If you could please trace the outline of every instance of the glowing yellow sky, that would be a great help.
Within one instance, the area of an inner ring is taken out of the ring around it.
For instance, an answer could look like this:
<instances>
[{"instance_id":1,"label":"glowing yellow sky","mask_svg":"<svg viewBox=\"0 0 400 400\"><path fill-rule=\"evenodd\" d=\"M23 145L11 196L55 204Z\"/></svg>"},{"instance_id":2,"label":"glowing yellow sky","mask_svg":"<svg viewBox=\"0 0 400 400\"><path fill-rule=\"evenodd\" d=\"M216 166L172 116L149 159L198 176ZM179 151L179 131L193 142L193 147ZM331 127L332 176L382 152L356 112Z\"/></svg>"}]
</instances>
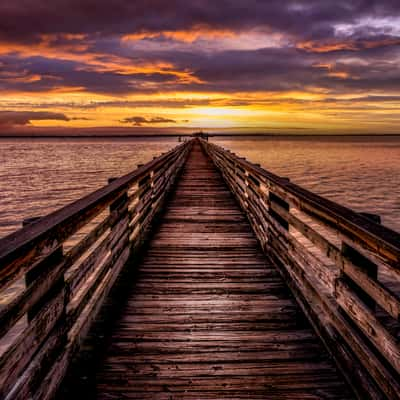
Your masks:
<instances>
[{"instance_id":1,"label":"glowing yellow sky","mask_svg":"<svg viewBox=\"0 0 400 400\"><path fill-rule=\"evenodd\" d=\"M127 127L123 120L137 114L149 120L161 116L176 122L146 124L147 127L163 128L168 127L179 127L209 129L235 128L259 131L282 131L305 133L325 133L346 131L351 132L368 132L375 133L378 127L386 132L396 133L397 126L393 126L393 115L397 112L398 104L386 104L380 107L373 102L362 102L357 110L357 100L353 98L350 109L347 102L342 103L349 95L343 96L338 103L334 101L324 102L328 95L303 92L271 93L241 93L229 95L222 93L178 93L165 95L161 94L118 97L82 92L78 90L43 93L39 97L35 94L8 94L2 97L7 110L20 110L23 103L23 110L48 109L47 103L52 112L68 114L70 121L37 120L31 121L31 125L37 127L49 127L56 126L68 128L119 127ZM109 102L125 102L129 105L109 106ZM189 105L176 107L175 101ZM175 105L168 107L168 101ZM195 103L204 101L204 105ZM163 102L162 107L157 104Z\"/></svg>"}]
</instances>

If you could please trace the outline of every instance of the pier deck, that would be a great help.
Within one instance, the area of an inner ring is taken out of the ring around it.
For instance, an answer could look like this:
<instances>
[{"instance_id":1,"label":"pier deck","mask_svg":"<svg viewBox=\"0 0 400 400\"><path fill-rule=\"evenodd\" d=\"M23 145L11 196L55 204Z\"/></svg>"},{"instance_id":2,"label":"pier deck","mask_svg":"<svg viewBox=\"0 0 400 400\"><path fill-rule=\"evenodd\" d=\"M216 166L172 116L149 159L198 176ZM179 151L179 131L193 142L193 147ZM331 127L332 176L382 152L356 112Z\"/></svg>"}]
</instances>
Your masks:
<instances>
[{"instance_id":1,"label":"pier deck","mask_svg":"<svg viewBox=\"0 0 400 400\"><path fill-rule=\"evenodd\" d=\"M92 382L93 397L101 399L347 399L352 397L342 378L274 266L263 254L249 224L213 163L204 154L199 145L195 145L189 156L141 263L120 317L112 330L109 346Z\"/></svg>"},{"instance_id":2,"label":"pier deck","mask_svg":"<svg viewBox=\"0 0 400 400\"><path fill-rule=\"evenodd\" d=\"M262 399L331 399L400 400L400 235L381 225L368 213L358 213L306 190L202 138L185 142L92 193L47 216L33 219L18 231L0 240L0 294L4 300L0 307L0 398L8 400L133 399L177 400Z\"/></svg>"}]
</instances>

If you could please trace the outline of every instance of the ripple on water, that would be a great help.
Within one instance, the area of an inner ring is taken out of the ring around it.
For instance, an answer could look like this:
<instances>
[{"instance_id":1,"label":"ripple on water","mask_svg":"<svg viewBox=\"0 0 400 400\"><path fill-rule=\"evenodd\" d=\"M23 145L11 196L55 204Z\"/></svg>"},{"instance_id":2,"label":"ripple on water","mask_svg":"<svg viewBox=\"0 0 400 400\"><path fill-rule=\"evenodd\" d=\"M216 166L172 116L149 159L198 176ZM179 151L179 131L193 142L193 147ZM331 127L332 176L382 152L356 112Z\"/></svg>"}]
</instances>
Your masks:
<instances>
[{"instance_id":1,"label":"ripple on water","mask_svg":"<svg viewBox=\"0 0 400 400\"><path fill-rule=\"evenodd\" d=\"M137 164L149 161L156 155L169 149L178 143L174 138L144 140L132 139L34 139L0 140L0 238L19 227L22 219L46 214L104 185L110 176L120 176L136 168ZM290 177L292 181L330 199L356 210L381 214L384 224L400 232L400 137L346 138L331 137L299 138L213 138L216 142L279 175Z\"/></svg>"},{"instance_id":2,"label":"ripple on water","mask_svg":"<svg viewBox=\"0 0 400 400\"><path fill-rule=\"evenodd\" d=\"M290 137L277 138L273 137L259 138L219 138L215 140L218 144L231 149L235 152L279 175L289 177L292 181L321 195L355 210L380 214L382 218L382 223L392 229L400 231L400 216L398 212L400 205L400 137L375 137L300 137L296 138Z\"/></svg>"}]
</instances>

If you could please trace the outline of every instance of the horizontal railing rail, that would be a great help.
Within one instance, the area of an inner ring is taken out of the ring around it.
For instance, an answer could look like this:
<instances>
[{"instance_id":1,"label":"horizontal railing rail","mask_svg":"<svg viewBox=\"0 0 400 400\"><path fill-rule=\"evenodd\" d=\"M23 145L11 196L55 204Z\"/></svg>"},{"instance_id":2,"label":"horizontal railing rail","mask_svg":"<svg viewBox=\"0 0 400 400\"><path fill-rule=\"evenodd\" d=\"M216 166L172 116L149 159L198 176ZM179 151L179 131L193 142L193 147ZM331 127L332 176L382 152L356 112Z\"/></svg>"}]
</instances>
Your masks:
<instances>
[{"instance_id":1,"label":"horizontal railing rail","mask_svg":"<svg viewBox=\"0 0 400 400\"><path fill-rule=\"evenodd\" d=\"M108 185L53 213L38 219L0 241L0 399L52 399L66 371L71 359L78 349L104 299L132 252L140 247L145 233L185 160L192 143L188 141L120 178L111 180Z\"/></svg>"},{"instance_id":2,"label":"horizontal railing rail","mask_svg":"<svg viewBox=\"0 0 400 400\"><path fill-rule=\"evenodd\" d=\"M286 178L279 177L215 144L202 141L203 147L222 173L227 183L247 215L263 249L274 259L303 308L360 398L379 398L400 399L400 394L400 235L368 218L368 214L362 215L313 193L292 183Z\"/></svg>"}]
</instances>

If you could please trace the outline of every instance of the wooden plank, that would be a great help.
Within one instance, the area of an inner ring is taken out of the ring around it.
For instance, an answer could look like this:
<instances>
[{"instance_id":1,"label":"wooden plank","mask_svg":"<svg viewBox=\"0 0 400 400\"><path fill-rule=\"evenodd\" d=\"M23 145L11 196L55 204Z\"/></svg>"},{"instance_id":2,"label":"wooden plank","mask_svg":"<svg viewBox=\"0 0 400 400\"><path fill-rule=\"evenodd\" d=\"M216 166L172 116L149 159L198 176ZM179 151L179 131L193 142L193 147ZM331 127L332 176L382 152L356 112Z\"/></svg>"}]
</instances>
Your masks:
<instances>
[{"instance_id":1,"label":"wooden plank","mask_svg":"<svg viewBox=\"0 0 400 400\"><path fill-rule=\"evenodd\" d=\"M75 293L82 284L85 284L86 280L102 261L106 255L109 251L109 241L110 243L109 233L106 232L99 240L98 243L93 243L94 249L89 249L90 253L88 254L83 254L74 266L74 270L69 272L66 282L69 287L71 292Z\"/></svg>"},{"instance_id":2,"label":"wooden plank","mask_svg":"<svg viewBox=\"0 0 400 400\"><path fill-rule=\"evenodd\" d=\"M58 284L63 276L64 270L64 266L61 261L62 257L62 248L58 248L36 266L42 270L43 274L35 280L18 296L15 299L0 310L0 336L4 335L23 315L31 310L54 286Z\"/></svg>"},{"instance_id":3,"label":"wooden plank","mask_svg":"<svg viewBox=\"0 0 400 400\"><path fill-rule=\"evenodd\" d=\"M61 331L57 329L57 333L49 339L48 336L59 320L65 314L65 290L61 290L54 298L45 305L29 324L26 330L20 334L17 339L0 359L0 398L30 398L27 394L19 385L23 386L25 381L33 380L33 374L40 374L34 369L45 368L42 362L47 357L62 344L65 339L61 333L66 330L66 325L60 325ZM39 351L36 357L36 367L31 369L32 358ZM15 386L14 391L14 395L6 394Z\"/></svg>"},{"instance_id":4,"label":"wooden plank","mask_svg":"<svg viewBox=\"0 0 400 400\"><path fill-rule=\"evenodd\" d=\"M369 295L385 310L395 319L400 320L400 302L397 295L384 286L379 282L370 278L363 269L347 260L343 260L343 272L348 276Z\"/></svg>"},{"instance_id":5,"label":"wooden plank","mask_svg":"<svg viewBox=\"0 0 400 400\"><path fill-rule=\"evenodd\" d=\"M343 279L338 279L336 283L336 298L339 304L343 309L359 327L363 332L379 350L380 354L384 356L397 372L400 373L400 349L396 338L390 335L388 331L384 328L365 304L360 300Z\"/></svg>"}]
</instances>

